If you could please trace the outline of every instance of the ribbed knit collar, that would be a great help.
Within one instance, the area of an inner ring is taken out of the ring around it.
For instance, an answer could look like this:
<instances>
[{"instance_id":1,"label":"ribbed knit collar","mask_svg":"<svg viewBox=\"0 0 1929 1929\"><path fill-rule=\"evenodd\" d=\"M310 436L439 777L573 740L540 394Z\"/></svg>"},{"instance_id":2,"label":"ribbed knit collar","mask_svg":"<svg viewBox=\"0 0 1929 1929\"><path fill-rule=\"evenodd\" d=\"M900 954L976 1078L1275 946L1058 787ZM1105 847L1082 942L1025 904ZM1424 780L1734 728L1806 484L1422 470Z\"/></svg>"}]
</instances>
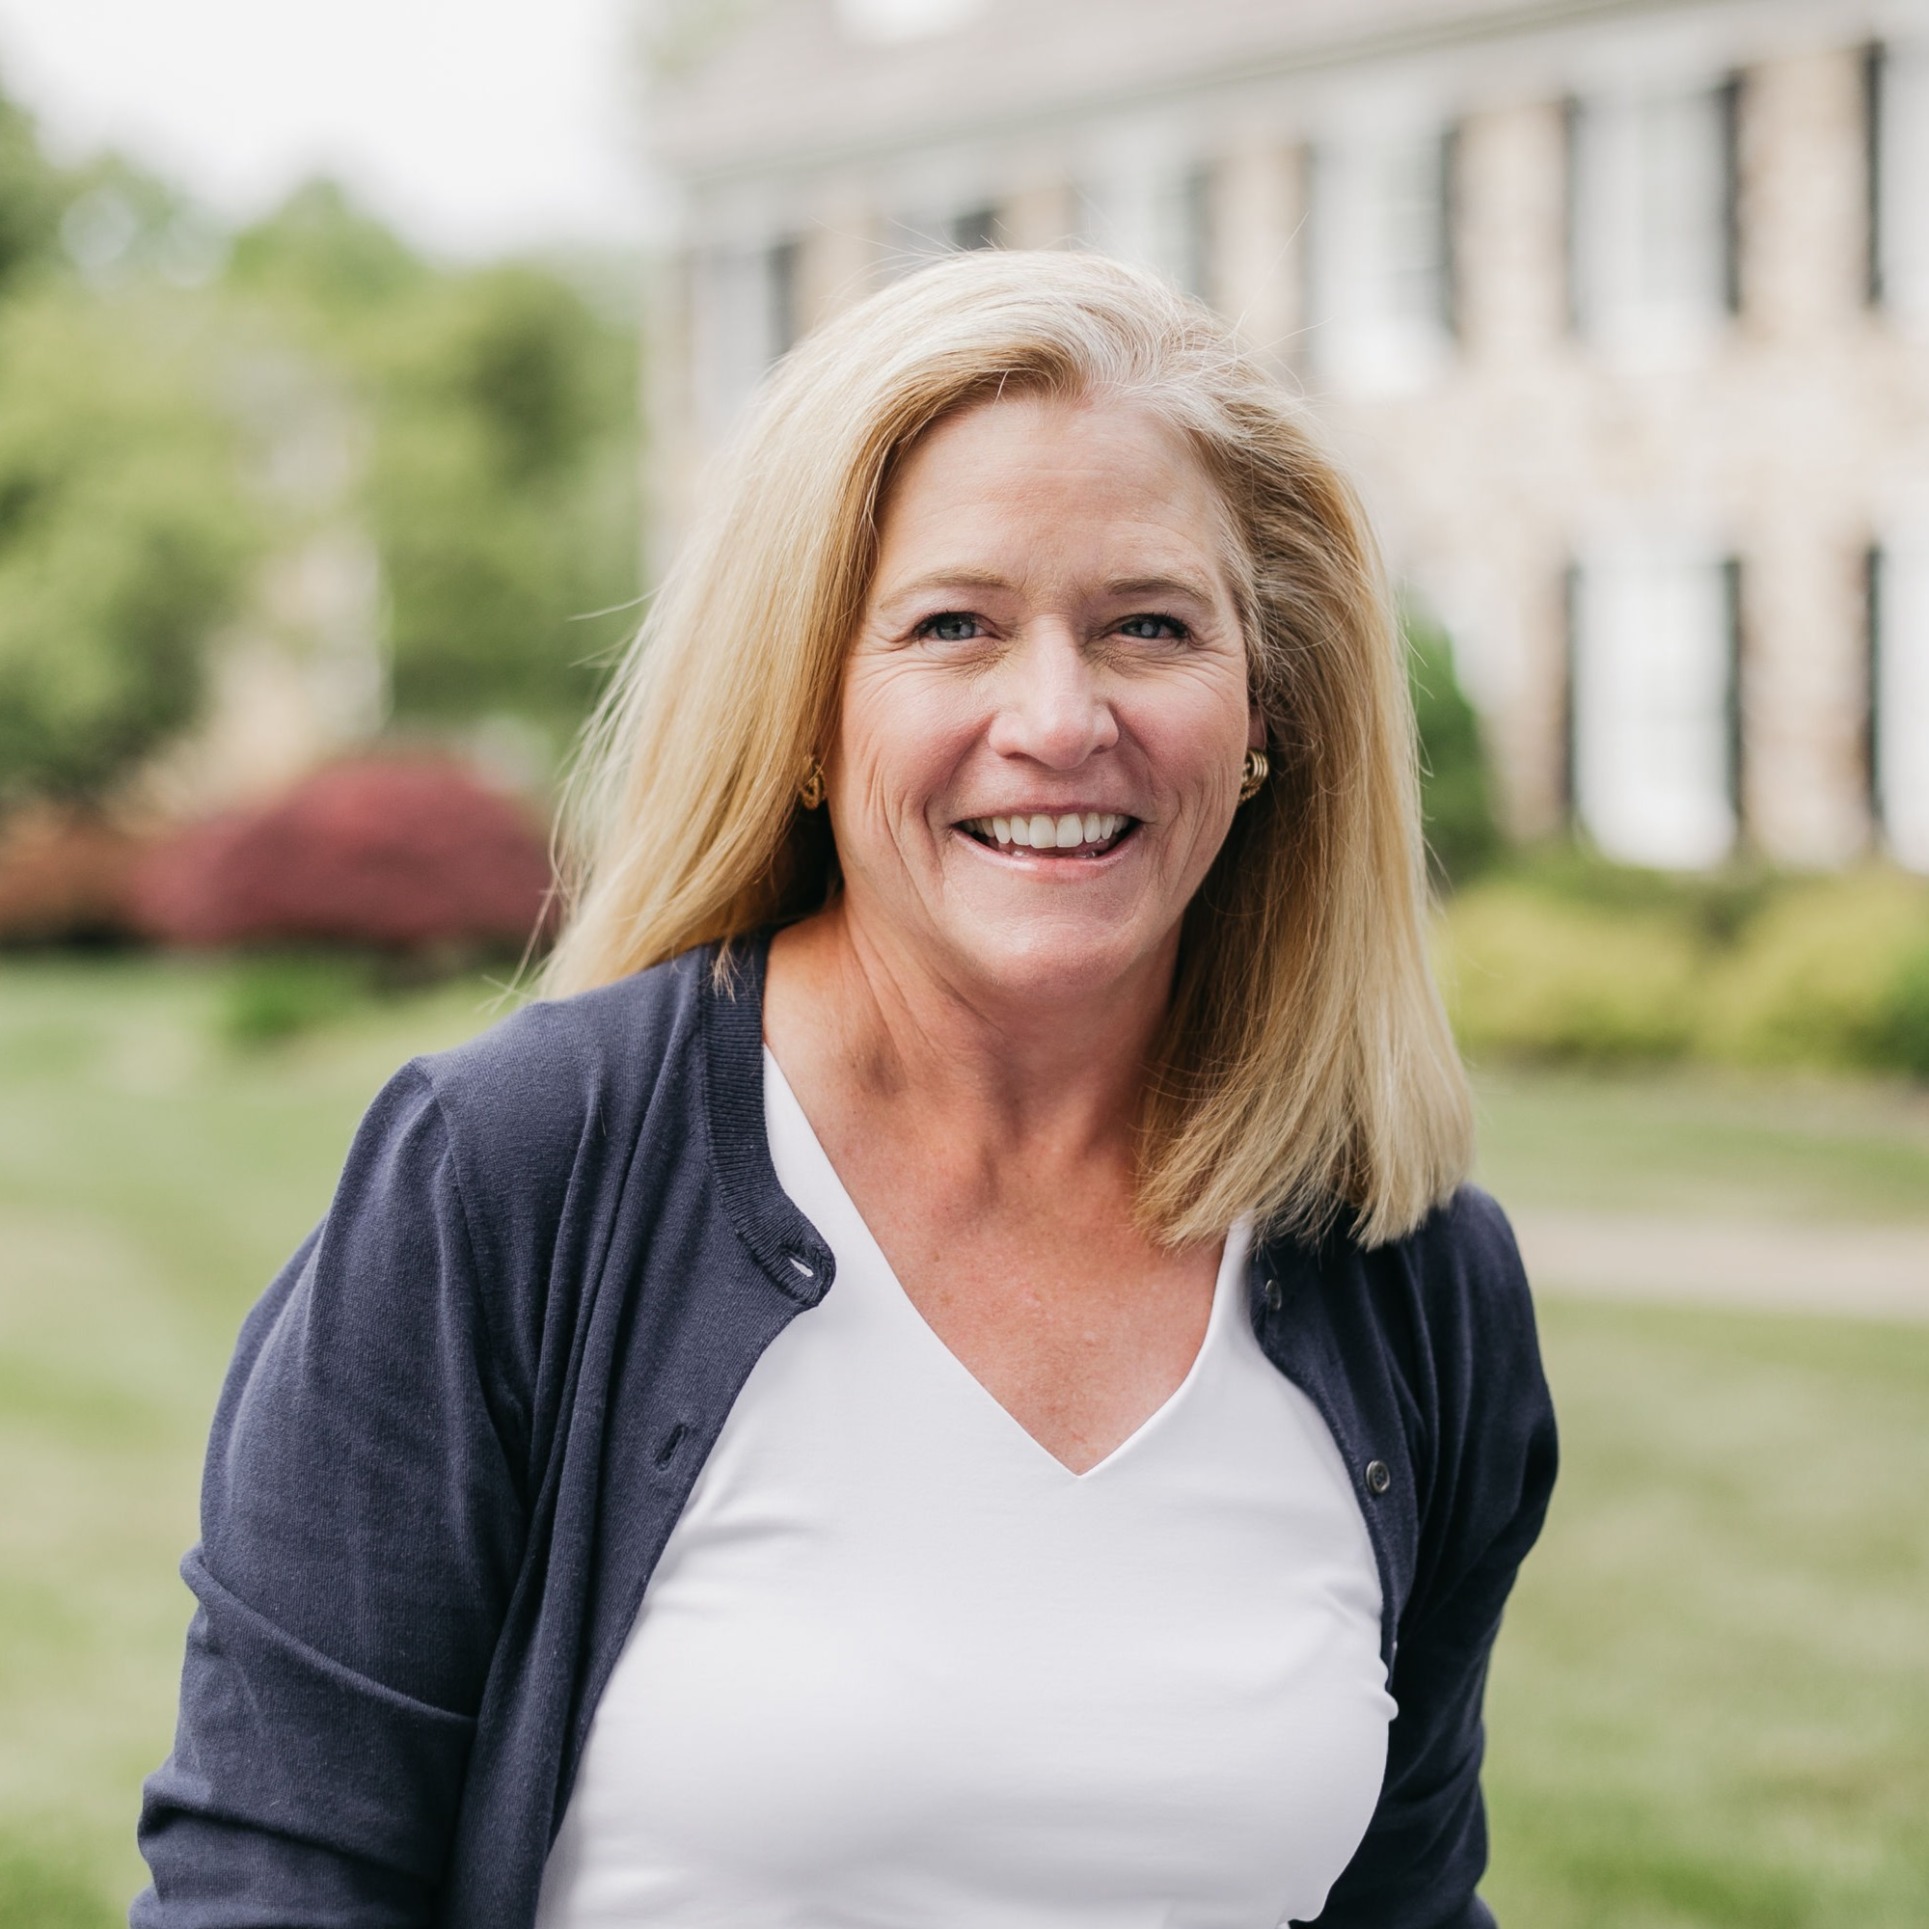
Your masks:
<instances>
[{"instance_id":1,"label":"ribbed knit collar","mask_svg":"<svg viewBox=\"0 0 1929 1929\"><path fill-rule=\"evenodd\" d=\"M703 1034L704 1106L717 1185L734 1226L760 1267L794 1300L814 1306L835 1278L835 1260L828 1243L781 1188L771 1158L765 1121L762 1012L771 932L764 930L730 943L719 969L722 946L705 946L688 960L702 976L697 988Z\"/></svg>"}]
</instances>

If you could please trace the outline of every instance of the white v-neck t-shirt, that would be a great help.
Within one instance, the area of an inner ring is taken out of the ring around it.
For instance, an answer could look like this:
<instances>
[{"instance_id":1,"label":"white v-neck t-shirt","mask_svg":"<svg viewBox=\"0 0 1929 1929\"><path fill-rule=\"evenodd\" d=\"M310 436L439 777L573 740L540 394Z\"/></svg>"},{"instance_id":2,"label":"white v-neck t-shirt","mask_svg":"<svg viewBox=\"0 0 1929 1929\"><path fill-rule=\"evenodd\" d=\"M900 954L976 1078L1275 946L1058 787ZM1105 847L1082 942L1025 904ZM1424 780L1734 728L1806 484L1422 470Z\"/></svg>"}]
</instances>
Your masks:
<instances>
[{"instance_id":1,"label":"white v-neck t-shirt","mask_svg":"<svg viewBox=\"0 0 1929 1929\"><path fill-rule=\"evenodd\" d=\"M1364 1522L1336 1445L1312 1403L1265 1359L1246 1314L1246 1227L1228 1236L1204 1342L1182 1385L1128 1440L1080 1476L1041 1447L943 1344L905 1295L767 1051L765 1112L777 1178L836 1255L835 1283L818 1307L793 1319L754 1367L672 1532L598 1709L543 1887L538 1929L1264 1929L1317 1916L1377 1805L1393 1708L1380 1656L1381 1588Z\"/></svg>"}]
</instances>

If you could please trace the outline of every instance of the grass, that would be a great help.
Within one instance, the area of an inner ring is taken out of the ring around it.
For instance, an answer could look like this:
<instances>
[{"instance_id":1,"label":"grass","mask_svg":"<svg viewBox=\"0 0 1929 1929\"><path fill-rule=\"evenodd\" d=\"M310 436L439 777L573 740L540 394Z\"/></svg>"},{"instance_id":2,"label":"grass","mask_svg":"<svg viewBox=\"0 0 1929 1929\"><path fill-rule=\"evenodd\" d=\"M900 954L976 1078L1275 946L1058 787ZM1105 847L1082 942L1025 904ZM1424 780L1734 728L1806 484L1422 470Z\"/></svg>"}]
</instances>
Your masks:
<instances>
[{"instance_id":1,"label":"grass","mask_svg":"<svg viewBox=\"0 0 1929 1929\"><path fill-rule=\"evenodd\" d=\"M1544 1308L1545 1344L1564 1423L1566 1466L1553 1520L1512 1608L1490 1695L1495 1867L1488 1889L1510 1929L1669 1929L1919 1925L1929 1913L1929 1428L1929 1330L1556 1302ZM326 981L269 989L226 968L113 961L0 964L0 1492L0 1923L74 1929L117 1922L142 1875L131 1841L140 1778L166 1753L187 1599L173 1566L193 1534L199 1454L239 1315L324 1203L352 1121L385 1074L411 1051L454 1041L486 1019L486 988L343 1000ZM1900 1091L1667 1076L1599 1083L1571 1077L1490 1076L1481 1082L1489 1184L1519 1203L1848 1218L1929 1218L1929 1108Z\"/></svg>"},{"instance_id":2,"label":"grass","mask_svg":"<svg viewBox=\"0 0 1929 1929\"><path fill-rule=\"evenodd\" d=\"M1508 1206L1656 1213L1730 1220L1929 1224L1929 1088L1799 1075L1773 1076L1709 1068L1607 1073L1489 1068L1476 1077L1483 1182Z\"/></svg>"},{"instance_id":3,"label":"grass","mask_svg":"<svg viewBox=\"0 0 1929 1929\"><path fill-rule=\"evenodd\" d=\"M1539 1929L1678 1929L1719 1924L1761 1929L1904 1929L1929 1915L1929 1427L1929 1329L1554 1302L1543 1307L1544 1342L1565 1436L1563 1476L1545 1538L1521 1577L1489 1695L1494 1871L1487 1890L1503 1921Z\"/></svg>"},{"instance_id":4,"label":"grass","mask_svg":"<svg viewBox=\"0 0 1929 1929\"><path fill-rule=\"evenodd\" d=\"M472 985L361 1009L353 1019L250 1050L232 1043L234 1010L254 989L226 969L111 961L84 966L7 964L0 972L0 1489L10 1497L0 1516L0 1923L47 1926L117 1921L142 1876L131 1833L140 1779L166 1753L188 1601L174 1566L194 1535L199 1459L216 1389L241 1313L325 1203L349 1130L381 1078L410 1050L455 1040L481 1022L484 989Z\"/></svg>"}]
</instances>

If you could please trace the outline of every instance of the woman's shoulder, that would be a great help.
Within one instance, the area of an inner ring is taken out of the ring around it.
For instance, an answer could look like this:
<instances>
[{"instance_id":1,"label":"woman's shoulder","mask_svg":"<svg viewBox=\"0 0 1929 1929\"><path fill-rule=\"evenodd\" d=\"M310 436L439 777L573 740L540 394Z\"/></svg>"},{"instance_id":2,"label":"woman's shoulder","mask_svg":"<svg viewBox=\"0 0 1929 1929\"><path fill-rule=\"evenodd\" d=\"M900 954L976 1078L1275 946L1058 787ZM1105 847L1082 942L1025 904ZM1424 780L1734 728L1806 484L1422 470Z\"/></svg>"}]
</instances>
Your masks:
<instances>
[{"instance_id":1,"label":"woman's shoulder","mask_svg":"<svg viewBox=\"0 0 1929 1929\"><path fill-rule=\"evenodd\" d=\"M1532 1419L1547 1403L1533 1298L1512 1228L1501 1206L1480 1187L1463 1183L1404 1236L1367 1248L1336 1228L1314 1248L1300 1247L1286 1263L1297 1263L1312 1291L1307 1311L1331 1337L1333 1357L1348 1380L1390 1382L1404 1410L1422 1417L1433 1450L1505 1413Z\"/></svg>"},{"instance_id":2,"label":"woman's shoulder","mask_svg":"<svg viewBox=\"0 0 1929 1929\"><path fill-rule=\"evenodd\" d=\"M1492 1195L1472 1183L1463 1183L1404 1239L1393 1243L1419 1286L1433 1300L1447 1299L1461 1306L1469 1318L1531 1317L1531 1297L1515 1234L1506 1213Z\"/></svg>"},{"instance_id":3,"label":"woman's shoulder","mask_svg":"<svg viewBox=\"0 0 1929 1929\"><path fill-rule=\"evenodd\" d=\"M1375 1280L1396 1348L1424 1353L1426 1376L1436 1385L1460 1385L1470 1392L1475 1381L1490 1395L1513 1381L1538 1385L1541 1371L1533 1297L1512 1226L1498 1202L1480 1187L1465 1182L1406 1236L1364 1255L1365 1271Z\"/></svg>"},{"instance_id":4,"label":"woman's shoulder","mask_svg":"<svg viewBox=\"0 0 1929 1929\"><path fill-rule=\"evenodd\" d=\"M647 1131L665 1144L700 1145L701 1078L696 1068L707 957L690 953L604 986L570 997L532 1001L452 1049L416 1057L399 1069L368 1109L349 1162L406 1190L435 1169L446 1170L479 1259L492 1249L521 1261L548 1247L563 1226L607 1213L620 1195L639 1138Z\"/></svg>"},{"instance_id":5,"label":"woman's shoulder","mask_svg":"<svg viewBox=\"0 0 1929 1929\"><path fill-rule=\"evenodd\" d=\"M415 1058L406 1069L432 1093L453 1131L465 1136L503 1136L530 1148L560 1129L572 1138L588 1124L602 1122L640 1102L694 1041L707 953L691 952L606 985L561 998L532 1000L454 1048Z\"/></svg>"}]
</instances>

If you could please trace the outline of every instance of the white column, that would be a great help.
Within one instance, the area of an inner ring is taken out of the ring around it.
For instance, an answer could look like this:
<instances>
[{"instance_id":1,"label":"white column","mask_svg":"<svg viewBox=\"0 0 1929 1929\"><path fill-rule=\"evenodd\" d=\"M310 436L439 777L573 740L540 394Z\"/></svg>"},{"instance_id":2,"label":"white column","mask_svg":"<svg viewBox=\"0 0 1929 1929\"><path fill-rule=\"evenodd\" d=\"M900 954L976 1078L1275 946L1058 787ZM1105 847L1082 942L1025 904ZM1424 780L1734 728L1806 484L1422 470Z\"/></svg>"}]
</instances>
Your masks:
<instances>
[{"instance_id":1,"label":"white column","mask_svg":"<svg viewBox=\"0 0 1929 1929\"><path fill-rule=\"evenodd\" d=\"M1304 222L1304 153L1299 148L1269 143L1239 148L1222 158L1213 180L1214 271L1213 299L1254 347L1282 366L1296 359L1304 318L1299 234Z\"/></svg>"}]
</instances>

